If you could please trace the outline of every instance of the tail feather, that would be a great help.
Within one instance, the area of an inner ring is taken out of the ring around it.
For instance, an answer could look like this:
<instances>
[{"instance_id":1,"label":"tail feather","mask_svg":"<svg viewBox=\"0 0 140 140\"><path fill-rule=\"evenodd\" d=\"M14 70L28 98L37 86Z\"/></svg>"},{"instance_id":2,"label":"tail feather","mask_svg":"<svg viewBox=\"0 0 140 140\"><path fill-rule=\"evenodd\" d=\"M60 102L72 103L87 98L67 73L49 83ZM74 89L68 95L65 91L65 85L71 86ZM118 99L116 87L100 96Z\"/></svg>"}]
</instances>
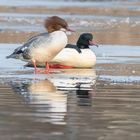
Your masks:
<instances>
[{"instance_id":1,"label":"tail feather","mask_svg":"<svg viewBox=\"0 0 140 140\"><path fill-rule=\"evenodd\" d=\"M23 52L22 49L23 46L19 46L21 47L16 48L13 53L8 56L6 56L7 59L11 58L20 59L20 57L21 57Z\"/></svg>"},{"instance_id":2,"label":"tail feather","mask_svg":"<svg viewBox=\"0 0 140 140\"><path fill-rule=\"evenodd\" d=\"M17 54L12 53L11 55L5 57L8 59L10 58L19 59L20 56Z\"/></svg>"},{"instance_id":3,"label":"tail feather","mask_svg":"<svg viewBox=\"0 0 140 140\"><path fill-rule=\"evenodd\" d=\"M13 54L10 55L5 57L8 58L6 59L13 58Z\"/></svg>"}]
</instances>

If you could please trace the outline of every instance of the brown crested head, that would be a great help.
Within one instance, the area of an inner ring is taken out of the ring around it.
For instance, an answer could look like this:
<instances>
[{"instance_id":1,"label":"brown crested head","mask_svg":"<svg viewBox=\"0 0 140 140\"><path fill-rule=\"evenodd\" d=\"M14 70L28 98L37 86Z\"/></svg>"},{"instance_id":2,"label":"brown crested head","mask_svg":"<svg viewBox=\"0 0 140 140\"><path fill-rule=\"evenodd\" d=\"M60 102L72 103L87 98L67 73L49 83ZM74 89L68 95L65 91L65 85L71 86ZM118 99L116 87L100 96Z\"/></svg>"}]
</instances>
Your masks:
<instances>
[{"instance_id":1,"label":"brown crested head","mask_svg":"<svg viewBox=\"0 0 140 140\"><path fill-rule=\"evenodd\" d=\"M48 31L50 33L54 31L56 31L62 29L62 28L67 30L68 29L68 25L66 21L63 19L57 16L53 16L48 18L45 20L44 27L45 25L45 27Z\"/></svg>"}]
</instances>

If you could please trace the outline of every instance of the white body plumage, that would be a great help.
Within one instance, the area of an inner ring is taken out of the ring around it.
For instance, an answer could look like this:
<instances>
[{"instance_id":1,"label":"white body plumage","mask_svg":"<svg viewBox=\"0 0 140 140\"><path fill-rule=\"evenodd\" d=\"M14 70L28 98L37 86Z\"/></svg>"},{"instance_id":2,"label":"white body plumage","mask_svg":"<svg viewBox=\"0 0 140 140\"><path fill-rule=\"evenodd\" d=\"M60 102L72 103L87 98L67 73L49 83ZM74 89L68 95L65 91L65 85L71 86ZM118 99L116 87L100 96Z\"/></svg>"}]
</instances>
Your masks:
<instances>
[{"instance_id":1,"label":"white body plumage","mask_svg":"<svg viewBox=\"0 0 140 140\"><path fill-rule=\"evenodd\" d=\"M61 52L56 55L50 62L50 63L57 64L61 64L71 66L77 68L89 68L93 67L96 63L96 56L92 50L90 48L86 49L81 49L81 53L78 53L75 49L69 48L64 48Z\"/></svg>"}]
</instances>

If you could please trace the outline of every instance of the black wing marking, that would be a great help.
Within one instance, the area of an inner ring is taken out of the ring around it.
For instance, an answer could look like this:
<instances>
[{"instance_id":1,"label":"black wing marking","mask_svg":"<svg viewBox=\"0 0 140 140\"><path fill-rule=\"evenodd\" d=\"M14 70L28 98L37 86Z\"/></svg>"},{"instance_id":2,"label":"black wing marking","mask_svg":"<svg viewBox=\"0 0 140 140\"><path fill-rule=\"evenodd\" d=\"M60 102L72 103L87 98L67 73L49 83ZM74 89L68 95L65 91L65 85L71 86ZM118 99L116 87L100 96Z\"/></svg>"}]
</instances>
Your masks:
<instances>
[{"instance_id":1,"label":"black wing marking","mask_svg":"<svg viewBox=\"0 0 140 140\"><path fill-rule=\"evenodd\" d=\"M70 48L75 49L78 53L82 53L81 49L76 46L76 45L71 44L67 44L65 48Z\"/></svg>"}]
</instances>

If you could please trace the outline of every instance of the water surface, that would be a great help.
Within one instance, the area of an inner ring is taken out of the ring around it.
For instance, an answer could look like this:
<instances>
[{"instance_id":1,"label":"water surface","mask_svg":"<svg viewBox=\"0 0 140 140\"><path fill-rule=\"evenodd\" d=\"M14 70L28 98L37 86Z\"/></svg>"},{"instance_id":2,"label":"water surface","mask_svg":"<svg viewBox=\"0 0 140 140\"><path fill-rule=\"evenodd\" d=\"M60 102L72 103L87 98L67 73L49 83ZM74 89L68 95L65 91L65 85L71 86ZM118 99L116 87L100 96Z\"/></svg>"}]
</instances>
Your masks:
<instances>
[{"instance_id":1,"label":"water surface","mask_svg":"<svg viewBox=\"0 0 140 140\"><path fill-rule=\"evenodd\" d=\"M0 61L0 135L1 140L33 140L45 140L47 139L52 140L56 139L64 140L68 139L77 140L119 140L140 140L140 134L140 91L140 45L139 41L140 35L139 29L140 24L139 9L140 4L138 0L132 1L87 1L89 2L73 1L50 1L44 0L38 1L30 0L26 1L16 0L8 1L4 0L0 0ZM71 27L77 31L68 37L70 43L75 43L82 32L92 32L95 40L99 44L99 48L91 46L97 57L97 63L95 67L91 69L61 69L58 73L44 74L34 74L34 69L31 67L25 67L26 63L18 60L4 58L11 53L17 47L34 35L45 31L43 24L45 18L53 15L57 15L66 19Z\"/></svg>"},{"instance_id":2,"label":"water surface","mask_svg":"<svg viewBox=\"0 0 140 140\"><path fill-rule=\"evenodd\" d=\"M140 47L136 46L102 45L98 48L92 48L96 54L97 58L97 63L96 68L90 69L71 69L63 70L63 72L55 73L47 75L45 74L39 74L35 75L33 72L33 68L24 67L25 62L19 61L20 60L5 59L5 56L9 54L15 48L21 44L1 44L0 47L2 52L1 55L2 65L1 63L0 79L1 103L0 112L1 135L3 139L47 139L45 138L53 139L57 137L57 139L111 139L119 135L119 139L130 139L139 137L139 109L140 105L139 103L140 75L139 71ZM120 49L124 51L119 52Z\"/></svg>"}]
</instances>

